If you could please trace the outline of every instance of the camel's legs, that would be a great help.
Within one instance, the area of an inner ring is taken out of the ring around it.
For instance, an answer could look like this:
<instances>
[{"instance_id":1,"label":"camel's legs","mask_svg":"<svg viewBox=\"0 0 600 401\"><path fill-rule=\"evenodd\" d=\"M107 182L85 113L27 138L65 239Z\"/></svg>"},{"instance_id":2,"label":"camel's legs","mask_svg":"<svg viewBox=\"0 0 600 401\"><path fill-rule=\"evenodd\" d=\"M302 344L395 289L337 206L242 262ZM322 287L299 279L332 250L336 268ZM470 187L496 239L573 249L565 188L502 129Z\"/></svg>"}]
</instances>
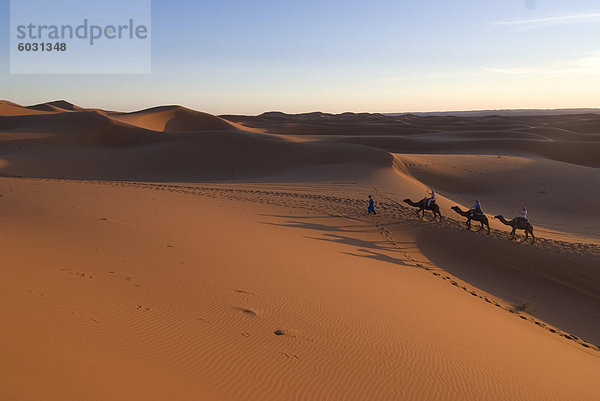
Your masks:
<instances>
[{"instance_id":1,"label":"camel's legs","mask_svg":"<svg viewBox=\"0 0 600 401\"><path fill-rule=\"evenodd\" d=\"M533 230L528 230L524 231L526 232L526 239L528 238L528 234L531 234L532 240L532 244L535 243L535 237L533 233Z\"/></svg>"},{"instance_id":2,"label":"camel's legs","mask_svg":"<svg viewBox=\"0 0 600 401\"><path fill-rule=\"evenodd\" d=\"M432 211L433 216L431 221L435 221L437 216L436 212L433 210ZM440 216L441 218L441 213Z\"/></svg>"}]
</instances>

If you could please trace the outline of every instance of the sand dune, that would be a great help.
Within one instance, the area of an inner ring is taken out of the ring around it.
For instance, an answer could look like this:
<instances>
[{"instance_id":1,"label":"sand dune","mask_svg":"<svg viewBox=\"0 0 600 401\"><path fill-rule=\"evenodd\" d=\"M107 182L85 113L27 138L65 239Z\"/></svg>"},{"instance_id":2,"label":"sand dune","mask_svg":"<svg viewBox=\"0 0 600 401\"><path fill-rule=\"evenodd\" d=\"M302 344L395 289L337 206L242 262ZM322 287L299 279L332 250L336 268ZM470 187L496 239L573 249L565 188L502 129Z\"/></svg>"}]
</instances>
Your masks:
<instances>
[{"instance_id":1,"label":"sand dune","mask_svg":"<svg viewBox=\"0 0 600 401\"><path fill-rule=\"evenodd\" d=\"M147 111L135 116L138 126L130 124L95 111L68 112L28 116L0 116L0 155L8 164L3 173L13 176L84 179L107 179L161 181L192 181L274 177L289 174L299 177L309 174L311 180L339 176L342 169L343 176L348 176L348 168L354 172L350 175L368 175L377 169L391 166L393 157L385 151L348 144L336 144L326 145L292 142L285 139L238 130L218 118L201 113L189 113L183 109L168 108L159 112ZM205 123L201 136L191 132L176 132L166 135L142 127L150 127L170 121L165 117L172 116L180 128L186 126L186 118L180 119L182 111L195 122L187 127L202 128L195 123ZM228 129L214 131L215 126Z\"/></svg>"},{"instance_id":2,"label":"sand dune","mask_svg":"<svg viewBox=\"0 0 600 401\"><path fill-rule=\"evenodd\" d=\"M179 106L162 106L131 113L119 113L113 112L109 113L110 118L150 130L162 132L190 132L226 130L231 130L232 126L220 118L209 114L195 111Z\"/></svg>"},{"instance_id":3,"label":"sand dune","mask_svg":"<svg viewBox=\"0 0 600 401\"><path fill-rule=\"evenodd\" d=\"M0 116L26 115L30 115L41 114L45 112L28 108L9 101L0 100Z\"/></svg>"},{"instance_id":4,"label":"sand dune","mask_svg":"<svg viewBox=\"0 0 600 401\"><path fill-rule=\"evenodd\" d=\"M532 222L559 231L573 232L600 239L600 231L596 222L600 220L600 212L594 203L584 200L600 198L600 186L583 184L599 180L598 169L539 158L462 155L415 155L403 154L397 156L406 167L409 173L428 186L435 188L442 194L464 205L471 205L475 199L479 199L490 213L504 215L510 218L514 217L522 206L527 206Z\"/></svg>"},{"instance_id":5,"label":"sand dune","mask_svg":"<svg viewBox=\"0 0 600 401\"><path fill-rule=\"evenodd\" d=\"M538 116L388 116L380 114L266 113L260 116L215 116L172 105L130 113L85 109L60 100L29 107L1 101L0 107L0 227L3 239L3 276L0 282L0 321L4 330L0 350L0 399L5 400L201 400L600 400L600 271L600 214L596 208L600 137L598 115ZM509 240L509 228L492 219L492 232L465 230L465 219L449 209L455 204L467 209L474 199L480 199L490 220L496 213L512 218L520 206L527 205L537 238L535 244ZM421 200L430 188L437 190L443 221L422 220L402 199ZM375 195L377 216L366 216L366 195Z\"/></svg>"},{"instance_id":6,"label":"sand dune","mask_svg":"<svg viewBox=\"0 0 600 401\"><path fill-rule=\"evenodd\" d=\"M51 112L62 112L77 111L81 111L86 110L71 103L64 100L59 100L57 101L53 101L27 107L28 109L33 110Z\"/></svg>"},{"instance_id":7,"label":"sand dune","mask_svg":"<svg viewBox=\"0 0 600 401\"><path fill-rule=\"evenodd\" d=\"M23 115L28 115L52 113L60 113L72 111L84 111L85 109L63 100L55 101L43 103L31 106L22 106L12 102L6 101L0 101L0 116Z\"/></svg>"},{"instance_id":8,"label":"sand dune","mask_svg":"<svg viewBox=\"0 0 600 401\"><path fill-rule=\"evenodd\" d=\"M301 399L463 400L467 399L594 400L600 396L600 388L596 384L600 358L591 345L550 332L554 328L517 309L484 291L451 284L458 280L437 267L443 251L421 246L423 224L414 220L399 224L388 218L364 219L361 200L271 191L151 185L96 184L3 179L2 207L11 212L2 216L2 228L10 235L4 251L5 268L1 294L0 318L6 324L0 391L3 399L114 399L115 395L129 399L241 399L248 400ZM502 259L481 269L502 268ZM322 210L334 210L337 216L324 214Z\"/></svg>"},{"instance_id":9,"label":"sand dune","mask_svg":"<svg viewBox=\"0 0 600 401\"><path fill-rule=\"evenodd\" d=\"M223 116L234 121L275 133L304 137L320 141L351 143L375 147L396 153L447 153L470 154L498 154L510 156L535 156L593 167L600 167L600 114L545 116L488 116L480 117L424 116L405 115L396 117L377 114L352 114L332 115L311 113L295 116L267 113L258 117L234 116Z\"/></svg>"},{"instance_id":10,"label":"sand dune","mask_svg":"<svg viewBox=\"0 0 600 401\"><path fill-rule=\"evenodd\" d=\"M140 138L144 136L153 137L152 132L125 124L111 119L93 111L52 113L30 116L0 116L0 132L25 133L41 133L50 134L53 138L51 142L59 142L64 145L79 145L100 146L113 144L117 146L121 144L132 144L136 141L131 137Z\"/></svg>"},{"instance_id":11,"label":"sand dune","mask_svg":"<svg viewBox=\"0 0 600 401\"><path fill-rule=\"evenodd\" d=\"M498 155L511 156L539 157L597 168L600 164L600 141L561 141L515 138L452 139L452 135L448 136L431 135L424 138L403 138L399 137L387 138L354 137L341 139L329 139L330 142L352 143L384 149L394 153L426 153L449 154Z\"/></svg>"}]
</instances>

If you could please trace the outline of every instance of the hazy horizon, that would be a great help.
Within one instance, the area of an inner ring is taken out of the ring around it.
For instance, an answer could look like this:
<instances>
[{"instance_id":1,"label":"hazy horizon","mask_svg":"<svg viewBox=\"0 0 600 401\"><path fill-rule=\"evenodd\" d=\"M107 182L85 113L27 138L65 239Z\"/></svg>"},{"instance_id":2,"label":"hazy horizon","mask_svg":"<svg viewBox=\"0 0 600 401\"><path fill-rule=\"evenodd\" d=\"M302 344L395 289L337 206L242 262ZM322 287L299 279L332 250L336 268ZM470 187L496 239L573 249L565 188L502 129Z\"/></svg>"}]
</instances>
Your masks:
<instances>
[{"instance_id":1,"label":"hazy horizon","mask_svg":"<svg viewBox=\"0 0 600 401\"><path fill-rule=\"evenodd\" d=\"M320 113L336 115L347 113L353 113L358 114L362 113L381 114L389 116L413 114L422 115L430 115L443 114L450 115L454 114L461 115L488 113L511 114L517 114L526 115L527 112L534 112L547 115L554 114L574 114L592 112L600 112L600 108L585 107L579 108L569 108L535 109L531 108L525 109L483 109L461 110L406 111L385 112L377 111L354 111L330 112L326 110L308 110L291 113L281 110L274 109L252 114L236 113L220 113L214 115L238 115L257 116L269 113L282 113L292 115L297 115L315 113ZM67 99L56 99L30 104L22 104L9 99L0 99L0 101L6 101L14 103L24 107L30 107L59 102L66 102L76 106L92 109L100 109L117 112L123 112L127 113L162 107L182 107L201 112L206 112L205 110L197 109L180 104L159 104L145 108L139 109L135 108L131 109L120 109L104 108L92 105L83 105L72 102Z\"/></svg>"}]
</instances>

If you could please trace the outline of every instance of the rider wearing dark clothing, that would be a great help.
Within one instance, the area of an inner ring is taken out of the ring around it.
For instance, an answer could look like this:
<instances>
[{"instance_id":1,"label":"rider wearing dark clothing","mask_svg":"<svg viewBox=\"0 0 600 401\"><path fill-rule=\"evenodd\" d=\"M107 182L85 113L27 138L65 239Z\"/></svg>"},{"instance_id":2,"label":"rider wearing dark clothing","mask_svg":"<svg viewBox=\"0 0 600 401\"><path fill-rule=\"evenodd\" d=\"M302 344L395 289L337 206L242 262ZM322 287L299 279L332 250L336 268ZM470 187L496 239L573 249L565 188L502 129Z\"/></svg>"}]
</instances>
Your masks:
<instances>
[{"instance_id":1,"label":"rider wearing dark clothing","mask_svg":"<svg viewBox=\"0 0 600 401\"><path fill-rule=\"evenodd\" d=\"M472 217L477 214L478 215L483 215L483 212L479 200L476 200L474 206L471 210L470 212L471 217Z\"/></svg>"},{"instance_id":2,"label":"rider wearing dark clothing","mask_svg":"<svg viewBox=\"0 0 600 401\"><path fill-rule=\"evenodd\" d=\"M436 202L436 194L434 190L432 188L430 192L428 190L428 195L430 194L431 196L427 198L427 207L430 207L432 203Z\"/></svg>"},{"instance_id":3,"label":"rider wearing dark clothing","mask_svg":"<svg viewBox=\"0 0 600 401\"><path fill-rule=\"evenodd\" d=\"M376 214L376 212L374 208L374 200L372 196L373 195L369 195L369 200L368 211L369 215L371 213Z\"/></svg>"}]
</instances>

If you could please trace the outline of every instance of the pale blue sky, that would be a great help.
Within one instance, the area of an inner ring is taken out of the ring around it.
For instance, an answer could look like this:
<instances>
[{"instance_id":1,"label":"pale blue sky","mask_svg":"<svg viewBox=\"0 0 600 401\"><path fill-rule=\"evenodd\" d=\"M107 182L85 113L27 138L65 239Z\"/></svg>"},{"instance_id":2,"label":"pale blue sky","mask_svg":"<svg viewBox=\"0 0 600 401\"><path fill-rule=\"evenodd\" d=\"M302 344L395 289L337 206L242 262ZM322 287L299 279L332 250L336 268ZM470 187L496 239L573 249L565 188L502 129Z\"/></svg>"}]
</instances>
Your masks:
<instances>
[{"instance_id":1,"label":"pale blue sky","mask_svg":"<svg viewBox=\"0 0 600 401\"><path fill-rule=\"evenodd\" d=\"M9 75L9 0L0 0L0 97L23 104L30 104L56 99L65 99L85 107L131 110L164 104L178 104L215 114L234 113L255 114L270 110L297 112L320 110L330 112L357 111L386 112L521 108L600 107L600 3L596 0L498 0L412 1L370 0L319 1L225 0L203 1L152 0L152 75Z\"/></svg>"}]
</instances>

